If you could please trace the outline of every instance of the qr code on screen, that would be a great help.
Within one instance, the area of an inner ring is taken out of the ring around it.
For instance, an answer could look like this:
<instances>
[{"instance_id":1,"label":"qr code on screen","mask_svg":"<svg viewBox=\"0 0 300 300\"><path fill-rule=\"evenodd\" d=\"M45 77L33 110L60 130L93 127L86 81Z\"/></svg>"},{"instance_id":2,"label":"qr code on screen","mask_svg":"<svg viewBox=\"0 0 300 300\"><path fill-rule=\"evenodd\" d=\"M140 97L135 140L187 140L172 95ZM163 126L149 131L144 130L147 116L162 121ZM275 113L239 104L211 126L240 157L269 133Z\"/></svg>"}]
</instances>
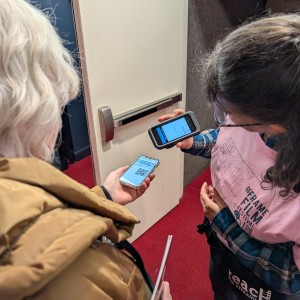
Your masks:
<instances>
[{"instance_id":1,"label":"qr code on screen","mask_svg":"<svg viewBox=\"0 0 300 300\"><path fill-rule=\"evenodd\" d=\"M142 168L139 168L135 173L136 175L145 176L147 175L147 170Z\"/></svg>"}]
</instances>

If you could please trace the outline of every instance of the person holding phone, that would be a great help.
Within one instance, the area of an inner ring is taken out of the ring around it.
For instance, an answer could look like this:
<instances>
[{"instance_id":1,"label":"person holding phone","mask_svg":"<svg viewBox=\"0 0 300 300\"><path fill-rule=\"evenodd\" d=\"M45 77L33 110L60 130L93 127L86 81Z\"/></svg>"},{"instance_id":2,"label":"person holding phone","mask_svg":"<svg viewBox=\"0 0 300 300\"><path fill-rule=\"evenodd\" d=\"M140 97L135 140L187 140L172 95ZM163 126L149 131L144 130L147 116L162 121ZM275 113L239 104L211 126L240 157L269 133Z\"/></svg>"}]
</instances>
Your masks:
<instances>
[{"instance_id":1,"label":"person holding phone","mask_svg":"<svg viewBox=\"0 0 300 300\"><path fill-rule=\"evenodd\" d=\"M218 43L204 62L203 78L208 97L213 106L215 121L219 129L210 129L193 138L181 142L175 145L190 154L211 158L212 187L204 183L201 189L201 204L208 220L199 227L199 232L206 232L211 249L210 276L215 299L230 300L239 299L300 299L300 234L299 230L300 210L300 40L300 16L296 14L284 14L262 18L241 26L235 30ZM159 117L160 122L184 113L179 109L172 114Z\"/></svg>"},{"instance_id":2,"label":"person holding phone","mask_svg":"<svg viewBox=\"0 0 300 300\"><path fill-rule=\"evenodd\" d=\"M46 15L25 0L0 0L0 176L0 298L5 300L28 299L72 299L76 300L89 299L151 299L151 289L146 278L129 252L123 251L119 243L131 236L134 226L139 220L123 205L135 200L147 190L154 175L149 175L138 189L122 186L119 179L127 167L121 168L111 173L104 182L103 187L97 186L91 190L73 180L49 164L53 157L55 144L61 125L61 115L67 103L77 95L79 88L79 77L71 56L65 48ZM171 299L167 283L166 285L166 299Z\"/></svg>"}]
</instances>

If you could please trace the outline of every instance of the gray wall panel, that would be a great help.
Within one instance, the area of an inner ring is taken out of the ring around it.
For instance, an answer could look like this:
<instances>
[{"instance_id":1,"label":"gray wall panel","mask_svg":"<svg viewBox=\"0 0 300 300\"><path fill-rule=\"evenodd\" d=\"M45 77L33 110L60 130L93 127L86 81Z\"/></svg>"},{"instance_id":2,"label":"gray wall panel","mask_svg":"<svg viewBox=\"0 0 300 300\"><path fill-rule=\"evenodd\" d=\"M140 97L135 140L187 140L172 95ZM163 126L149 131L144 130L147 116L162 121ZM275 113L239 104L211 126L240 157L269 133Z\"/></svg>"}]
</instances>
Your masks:
<instances>
[{"instance_id":1,"label":"gray wall panel","mask_svg":"<svg viewBox=\"0 0 300 300\"><path fill-rule=\"evenodd\" d=\"M186 109L194 111L199 121L202 130L209 128L213 128L214 124L210 107L209 107L201 86L201 69L200 60L203 55L212 49L218 39L228 31L232 24L221 2L217 0L189 0L189 20L188 43L187 80L187 100ZM209 160L206 159L185 154L184 185L188 184L190 182L206 168L209 166Z\"/></svg>"}]
</instances>

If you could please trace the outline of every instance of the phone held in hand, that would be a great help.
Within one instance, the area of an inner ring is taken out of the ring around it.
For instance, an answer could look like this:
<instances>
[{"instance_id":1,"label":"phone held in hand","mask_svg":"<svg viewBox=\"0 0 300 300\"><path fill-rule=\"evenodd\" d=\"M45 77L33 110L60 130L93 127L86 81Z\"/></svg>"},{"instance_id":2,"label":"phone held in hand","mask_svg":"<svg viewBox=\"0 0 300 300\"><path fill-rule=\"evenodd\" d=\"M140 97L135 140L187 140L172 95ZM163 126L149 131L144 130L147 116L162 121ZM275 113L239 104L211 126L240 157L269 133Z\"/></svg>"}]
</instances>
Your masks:
<instances>
[{"instance_id":1,"label":"phone held in hand","mask_svg":"<svg viewBox=\"0 0 300 300\"><path fill-rule=\"evenodd\" d=\"M120 183L123 185L138 189L140 188L143 182L146 178L148 176L152 173L159 164L159 160L154 158L148 157L144 155L140 155L136 160L122 175L120 178Z\"/></svg>"},{"instance_id":2,"label":"phone held in hand","mask_svg":"<svg viewBox=\"0 0 300 300\"><path fill-rule=\"evenodd\" d=\"M154 145L158 149L171 148L179 142L200 133L200 127L198 122L193 112L190 111L156 125L152 127L148 130L149 135Z\"/></svg>"}]
</instances>

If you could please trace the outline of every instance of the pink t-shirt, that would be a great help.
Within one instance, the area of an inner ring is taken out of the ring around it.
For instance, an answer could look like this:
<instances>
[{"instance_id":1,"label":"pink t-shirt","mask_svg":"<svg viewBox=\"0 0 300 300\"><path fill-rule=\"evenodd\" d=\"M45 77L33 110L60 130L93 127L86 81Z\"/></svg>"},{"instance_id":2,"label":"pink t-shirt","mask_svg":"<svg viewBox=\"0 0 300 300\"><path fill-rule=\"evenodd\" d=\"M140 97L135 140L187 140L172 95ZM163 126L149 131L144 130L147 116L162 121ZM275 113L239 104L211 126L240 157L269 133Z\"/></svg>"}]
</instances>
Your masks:
<instances>
[{"instance_id":1,"label":"pink t-shirt","mask_svg":"<svg viewBox=\"0 0 300 300\"><path fill-rule=\"evenodd\" d=\"M300 197L284 199L279 195L280 188L268 189L262 189L260 184L267 169L275 163L276 152L267 146L258 133L249 132L242 128L238 127L227 127L221 129L215 146L212 151L212 158L211 162L212 178L213 185L227 204L239 225L250 235L258 240L269 243L278 243L294 241L296 244L293 249L295 262L300 270Z\"/></svg>"}]
</instances>

